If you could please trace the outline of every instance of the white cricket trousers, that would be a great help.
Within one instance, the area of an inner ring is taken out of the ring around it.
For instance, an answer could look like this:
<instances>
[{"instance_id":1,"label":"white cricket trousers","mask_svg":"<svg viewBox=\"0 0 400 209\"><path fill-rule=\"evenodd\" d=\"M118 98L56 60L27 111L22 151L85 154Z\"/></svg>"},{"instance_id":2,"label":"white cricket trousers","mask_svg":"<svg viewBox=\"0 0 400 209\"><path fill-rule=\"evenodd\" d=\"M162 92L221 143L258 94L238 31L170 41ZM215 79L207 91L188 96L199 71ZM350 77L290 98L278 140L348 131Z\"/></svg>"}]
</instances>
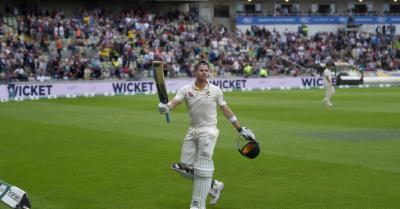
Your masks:
<instances>
[{"instance_id":1,"label":"white cricket trousers","mask_svg":"<svg viewBox=\"0 0 400 209\"><path fill-rule=\"evenodd\" d=\"M327 86L325 99L330 102L331 98L335 92L335 88L332 86Z\"/></svg>"},{"instance_id":2,"label":"white cricket trousers","mask_svg":"<svg viewBox=\"0 0 400 209\"><path fill-rule=\"evenodd\" d=\"M212 159L214 148L219 134L219 130L214 126L208 127L190 127L185 137L182 148L180 160L182 164L186 165L188 167L193 168L196 160L199 156L209 157L209 159Z\"/></svg>"}]
</instances>

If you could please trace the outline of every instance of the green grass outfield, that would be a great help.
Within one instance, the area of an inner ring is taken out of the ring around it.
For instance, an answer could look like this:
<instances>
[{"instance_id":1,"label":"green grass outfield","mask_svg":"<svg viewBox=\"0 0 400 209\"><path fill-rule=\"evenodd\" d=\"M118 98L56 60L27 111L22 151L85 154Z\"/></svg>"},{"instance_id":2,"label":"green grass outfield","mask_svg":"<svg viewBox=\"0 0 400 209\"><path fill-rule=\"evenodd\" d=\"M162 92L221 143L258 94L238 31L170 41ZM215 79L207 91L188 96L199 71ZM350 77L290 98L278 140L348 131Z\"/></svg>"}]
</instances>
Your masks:
<instances>
[{"instance_id":1,"label":"green grass outfield","mask_svg":"<svg viewBox=\"0 0 400 209\"><path fill-rule=\"evenodd\" d=\"M243 125L253 129L260 143L263 152L256 160L248 160L241 156L234 147L233 140L237 133L219 111L220 136L214 153L215 177L225 182L225 188L218 204L213 209L324 208L372 208L376 209L391 208L400 208L400 88L338 89L333 99L334 107L325 107L322 103L324 89L280 91L230 92L225 94L225 98ZM192 190L191 182L182 178L169 168L171 163L178 160L183 138L189 123L185 105L181 105L171 116L172 123L166 125L165 118L157 112L157 96L136 95L130 96L81 98L0 103L0 179L28 191L34 209L188 209ZM7 208L1 202L0 208Z\"/></svg>"}]
</instances>

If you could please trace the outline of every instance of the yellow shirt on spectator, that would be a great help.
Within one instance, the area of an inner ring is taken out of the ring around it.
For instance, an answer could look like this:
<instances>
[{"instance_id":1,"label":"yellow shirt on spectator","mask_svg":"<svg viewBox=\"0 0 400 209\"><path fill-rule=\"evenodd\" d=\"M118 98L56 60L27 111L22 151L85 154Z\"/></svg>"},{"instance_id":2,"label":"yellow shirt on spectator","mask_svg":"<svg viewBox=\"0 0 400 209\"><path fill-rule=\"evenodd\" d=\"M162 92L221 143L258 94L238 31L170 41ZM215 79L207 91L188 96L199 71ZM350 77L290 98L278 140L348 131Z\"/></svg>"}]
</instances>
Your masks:
<instances>
[{"instance_id":1,"label":"yellow shirt on spectator","mask_svg":"<svg viewBox=\"0 0 400 209\"><path fill-rule=\"evenodd\" d=\"M129 31L128 29L128 34L127 35L129 40L133 40L134 38L134 33L132 29L130 29Z\"/></svg>"},{"instance_id":2,"label":"yellow shirt on spectator","mask_svg":"<svg viewBox=\"0 0 400 209\"><path fill-rule=\"evenodd\" d=\"M107 47L105 48L101 51L101 56L104 57L109 57L110 53L110 48Z\"/></svg>"},{"instance_id":3,"label":"yellow shirt on spectator","mask_svg":"<svg viewBox=\"0 0 400 209\"><path fill-rule=\"evenodd\" d=\"M268 72L265 68L261 68L259 72L259 76L262 77L267 77L268 76Z\"/></svg>"},{"instance_id":4,"label":"yellow shirt on spectator","mask_svg":"<svg viewBox=\"0 0 400 209\"><path fill-rule=\"evenodd\" d=\"M120 67L120 64L117 59L113 59L115 60L112 60L112 65L115 69L116 68Z\"/></svg>"},{"instance_id":5,"label":"yellow shirt on spectator","mask_svg":"<svg viewBox=\"0 0 400 209\"><path fill-rule=\"evenodd\" d=\"M89 16L85 16L84 19L83 19L85 24L88 25L89 25L90 19L90 17Z\"/></svg>"},{"instance_id":6,"label":"yellow shirt on spectator","mask_svg":"<svg viewBox=\"0 0 400 209\"><path fill-rule=\"evenodd\" d=\"M244 75L246 76L250 76L252 73L252 66L248 64L244 67L243 72L244 70Z\"/></svg>"}]
</instances>

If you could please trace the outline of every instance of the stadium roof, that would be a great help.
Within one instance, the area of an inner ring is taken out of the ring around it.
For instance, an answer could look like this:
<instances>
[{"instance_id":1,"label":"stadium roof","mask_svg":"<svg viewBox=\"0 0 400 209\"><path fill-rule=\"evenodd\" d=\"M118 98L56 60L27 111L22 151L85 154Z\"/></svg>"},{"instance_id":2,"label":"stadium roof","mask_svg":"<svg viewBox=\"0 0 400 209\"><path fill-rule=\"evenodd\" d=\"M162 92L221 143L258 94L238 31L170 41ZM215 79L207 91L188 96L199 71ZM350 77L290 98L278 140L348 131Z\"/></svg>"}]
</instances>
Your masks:
<instances>
[{"instance_id":1,"label":"stadium roof","mask_svg":"<svg viewBox=\"0 0 400 209\"><path fill-rule=\"evenodd\" d=\"M142 1L149 2L205 2L209 0L144 0Z\"/></svg>"},{"instance_id":2,"label":"stadium roof","mask_svg":"<svg viewBox=\"0 0 400 209\"><path fill-rule=\"evenodd\" d=\"M209 0L140 0L142 1L137 1L138 3L151 2L206 2ZM113 0L111 1L118 2L134 2L137 0Z\"/></svg>"}]
</instances>

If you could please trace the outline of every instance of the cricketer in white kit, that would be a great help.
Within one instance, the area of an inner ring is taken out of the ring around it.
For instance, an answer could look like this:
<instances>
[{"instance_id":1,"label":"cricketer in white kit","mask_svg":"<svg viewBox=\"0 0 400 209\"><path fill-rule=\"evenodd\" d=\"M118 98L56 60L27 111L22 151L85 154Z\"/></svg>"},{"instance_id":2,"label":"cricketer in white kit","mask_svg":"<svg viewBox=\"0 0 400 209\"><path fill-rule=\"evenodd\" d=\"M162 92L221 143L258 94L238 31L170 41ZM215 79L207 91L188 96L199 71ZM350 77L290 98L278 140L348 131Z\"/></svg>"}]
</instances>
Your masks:
<instances>
[{"instance_id":1,"label":"cricketer in white kit","mask_svg":"<svg viewBox=\"0 0 400 209\"><path fill-rule=\"evenodd\" d=\"M189 129L183 142L180 159L180 163L173 163L172 168L180 174L185 177L193 180L193 189L192 198L190 206L191 209L206 209L206 199L209 193L211 196L210 204L213 205L217 203L224 185L221 181L213 180L214 164L212 158L214 149L219 133L217 126L217 107L219 107L225 116L242 135L253 134L249 129L240 126L239 122L234 114L224 99L222 90L218 87L207 81L210 73L209 66L206 61L201 61L194 66L194 74L196 78L194 82L185 86L178 90L177 94L173 100L167 104L159 103L159 110L162 115L174 109L183 102L186 104L191 120Z\"/></svg>"},{"instance_id":2,"label":"cricketer in white kit","mask_svg":"<svg viewBox=\"0 0 400 209\"><path fill-rule=\"evenodd\" d=\"M331 99L334 93L335 93L335 89L332 82L332 73L330 69L331 68L335 65L334 64L329 62L326 65L326 67L323 74L325 82L325 86L326 90L325 99L324 97L323 101L327 106L331 106L333 105L331 101Z\"/></svg>"}]
</instances>

